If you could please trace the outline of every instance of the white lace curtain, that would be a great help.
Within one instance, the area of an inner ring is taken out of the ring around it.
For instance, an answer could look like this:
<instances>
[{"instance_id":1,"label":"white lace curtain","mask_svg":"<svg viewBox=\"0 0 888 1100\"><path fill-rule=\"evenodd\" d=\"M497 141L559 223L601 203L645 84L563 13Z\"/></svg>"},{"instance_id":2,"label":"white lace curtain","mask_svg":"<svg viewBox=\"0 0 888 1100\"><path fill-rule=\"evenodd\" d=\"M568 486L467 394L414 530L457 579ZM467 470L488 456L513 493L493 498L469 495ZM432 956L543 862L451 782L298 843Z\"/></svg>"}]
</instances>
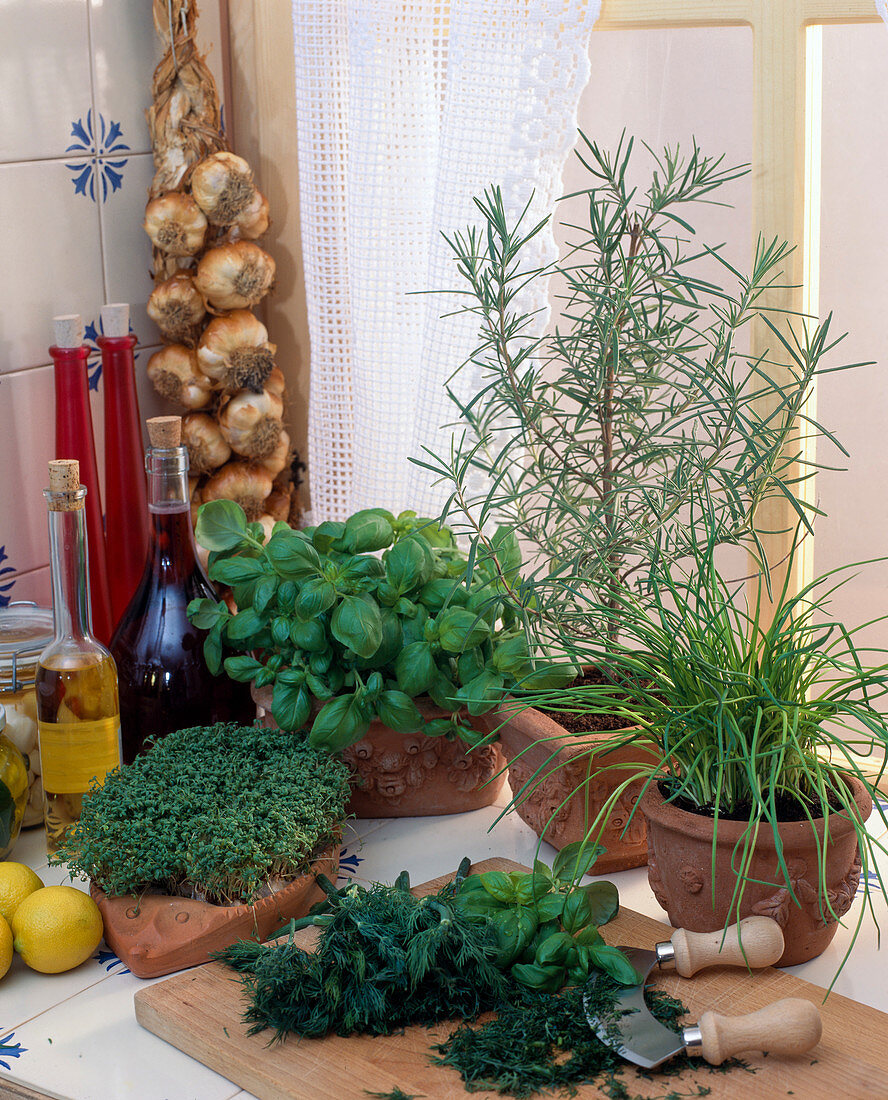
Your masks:
<instances>
[{"instance_id":1,"label":"white lace curtain","mask_svg":"<svg viewBox=\"0 0 888 1100\"><path fill-rule=\"evenodd\" d=\"M575 140L577 103L588 78L588 40L601 0L293 0L302 233L311 346L309 468L313 521L342 518L357 508L376 506L435 514L446 497L446 488L431 486L431 475L408 461L428 447L447 455L456 412L444 384L475 347L477 325L466 316L441 317L456 300L425 292L459 287L455 265L442 236L477 220L471 199L492 184L500 184L512 218L531 200L530 219L546 216L559 193L563 164ZM478 389L479 379L470 367L450 383L462 398ZM536 260L553 258L554 238L539 234ZM545 295L541 288L537 305L545 322Z\"/></svg>"}]
</instances>

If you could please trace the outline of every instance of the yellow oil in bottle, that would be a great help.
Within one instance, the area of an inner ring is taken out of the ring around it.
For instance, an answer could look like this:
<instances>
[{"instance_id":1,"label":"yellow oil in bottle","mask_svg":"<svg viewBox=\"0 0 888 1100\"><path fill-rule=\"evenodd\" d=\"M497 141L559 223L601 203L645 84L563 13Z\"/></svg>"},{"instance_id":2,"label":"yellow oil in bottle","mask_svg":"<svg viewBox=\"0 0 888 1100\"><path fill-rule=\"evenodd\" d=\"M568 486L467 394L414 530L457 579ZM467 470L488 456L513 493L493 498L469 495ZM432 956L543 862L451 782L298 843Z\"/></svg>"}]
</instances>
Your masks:
<instances>
[{"instance_id":1,"label":"yellow oil in bottle","mask_svg":"<svg viewBox=\"0 0 888 1100\"><path fill-rule=\"evenodd\" d=\"M48 507L53 596L54 636L39 657L35 680L39 745L44 791L44 807L48 854L57 852L70 826L80 818L83 797L95 782L103 783L107 772L119 766L121 759L120 721L116 666L109 652L92 634L88 576L88 551L84 507L87 489L79 482L79 463L75 460L56 460L49 462L49 488L44 491Z\"/></svg>"},{"instance_id":2,"label":"yellow oil in bottle","mask_svg":"<svg viewBox=\"0 0 888 1100\"><path fill-rule=\"evenodd\" d=\"M116 668L110 655L97 652L50 656L48 665L38 664L36 680L38 723L43 773L45 822L48 852L52 855L57 850L70 826L79 819L83 795L90 789L94 779L101 783L106 773L120 764L120 723Z\"/></svg>"}]
</instances>

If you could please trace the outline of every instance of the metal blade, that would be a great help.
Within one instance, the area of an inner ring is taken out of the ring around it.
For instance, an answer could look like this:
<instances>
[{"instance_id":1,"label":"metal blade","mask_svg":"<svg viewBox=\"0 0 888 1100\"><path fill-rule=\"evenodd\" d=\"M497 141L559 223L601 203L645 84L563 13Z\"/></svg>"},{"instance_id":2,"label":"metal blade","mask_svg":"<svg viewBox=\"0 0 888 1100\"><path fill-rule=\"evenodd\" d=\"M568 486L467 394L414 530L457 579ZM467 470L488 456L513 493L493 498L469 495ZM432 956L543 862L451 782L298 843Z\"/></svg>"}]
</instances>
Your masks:
<instances>
[{"instance_id":1,"label":"metal blade","mask_svg":"<svg viewBox=\"0 0 888 1100\"><path fill-rule=\"evenodd\" d=\"M589 1010L588 996L583 998L588 1021L600 1040L613 1049L623 1058L645 1069L652 1069L685 1049L682 1038L654 1018L651 1014L644 1000L644 985L650 971L656 964L656 952L630 948L622 948L645 979L641 984L626 988L617 999L613 1016L602 1020Z\"/></svg>"}]
</instances>

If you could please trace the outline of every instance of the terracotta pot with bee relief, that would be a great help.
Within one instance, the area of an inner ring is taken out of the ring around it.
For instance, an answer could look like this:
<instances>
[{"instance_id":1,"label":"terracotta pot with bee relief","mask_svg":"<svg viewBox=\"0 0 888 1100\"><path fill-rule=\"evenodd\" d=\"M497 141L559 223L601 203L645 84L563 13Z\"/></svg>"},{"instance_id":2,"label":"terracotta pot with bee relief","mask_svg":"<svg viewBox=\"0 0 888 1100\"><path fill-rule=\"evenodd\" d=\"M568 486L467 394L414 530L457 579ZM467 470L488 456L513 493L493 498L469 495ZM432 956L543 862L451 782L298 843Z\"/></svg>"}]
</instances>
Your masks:
<instances>
[{"instance_id":1,"label":"terracotta pot with bee relief","mask_svg":"<svg viewBox=\"0 0 888 1100\"><path fill-rule=\"evenodd\" d=\"M505 782L506 760L497 742L471 748L460 740L429 736L420 731L408 734L399 733L374 720L366 735L341 753L353 769L352 792L348 812L360 818L386 818L451 814L483 808L495 802ZM259 722L269 728L277 728L271 713L272 688L254 689L253 696L259 709ZM450 715L427 698L416 698L415 703L426 721ZM487 734L496 725L487 717L463 716L479 733Z\"/></svg>"},{"instance_id":2,"label":"terracotta pot with bee relief","mask_svg":"<svg viewBox=\"0 0 888 1100\"><path fill-rule=\"evenodd\" d=\"M785 952L776 965L789 966L807 961L822 953L836 934L839 919L851 908L860 879L861 862L854 822L845 814L837 811L829 816L823 877L824 820L787 821L778 825L788 879L781 872L772 828L768 822L761 822L738 913L731 908L739 878L734 869L742 853L748 822L720 818L714 842L714 817L686 810L666 801L657 783L652 783L640 801L648 827L648 875L651 888L673 926L701 932L714 931L746 916L763 915L778 921L784 933ZM858 779L847 776L860 822L866 821L872 811L872 798Z\"/></svg>"}]
</instances>

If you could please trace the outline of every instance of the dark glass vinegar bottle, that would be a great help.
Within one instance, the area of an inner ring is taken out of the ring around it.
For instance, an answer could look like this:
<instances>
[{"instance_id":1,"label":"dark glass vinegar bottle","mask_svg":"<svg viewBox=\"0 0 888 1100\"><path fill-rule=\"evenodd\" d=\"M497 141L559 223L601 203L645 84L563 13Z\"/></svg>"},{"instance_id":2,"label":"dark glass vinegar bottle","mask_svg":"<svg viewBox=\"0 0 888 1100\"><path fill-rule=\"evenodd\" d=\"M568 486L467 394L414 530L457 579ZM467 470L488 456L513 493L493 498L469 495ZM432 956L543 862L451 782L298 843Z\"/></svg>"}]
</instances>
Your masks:
<instances>
[{"instance_id":1,"label":"dark glass vinegar bottle","mask_svg":"<svg viewBox=\"0 0 888 1100\"><path fill-rule=\"evenodd\" d=\"M124 763L129 763L144 750L147 737L162 736L177 729L232 720L251 722L256 714L246 685L231 681L224 673L215 678L206 666L203 654L205 632L190 624L186 613L189 602L196 597L217 597L196 556L188 489L188 453L179 443L182 420L178 417L159 417L148 420L151 445L145 457L148 478L148 507L151 524L149 550L142 578L114 633L111 648L118 670Z\"/></svg>"}]
</instances>

